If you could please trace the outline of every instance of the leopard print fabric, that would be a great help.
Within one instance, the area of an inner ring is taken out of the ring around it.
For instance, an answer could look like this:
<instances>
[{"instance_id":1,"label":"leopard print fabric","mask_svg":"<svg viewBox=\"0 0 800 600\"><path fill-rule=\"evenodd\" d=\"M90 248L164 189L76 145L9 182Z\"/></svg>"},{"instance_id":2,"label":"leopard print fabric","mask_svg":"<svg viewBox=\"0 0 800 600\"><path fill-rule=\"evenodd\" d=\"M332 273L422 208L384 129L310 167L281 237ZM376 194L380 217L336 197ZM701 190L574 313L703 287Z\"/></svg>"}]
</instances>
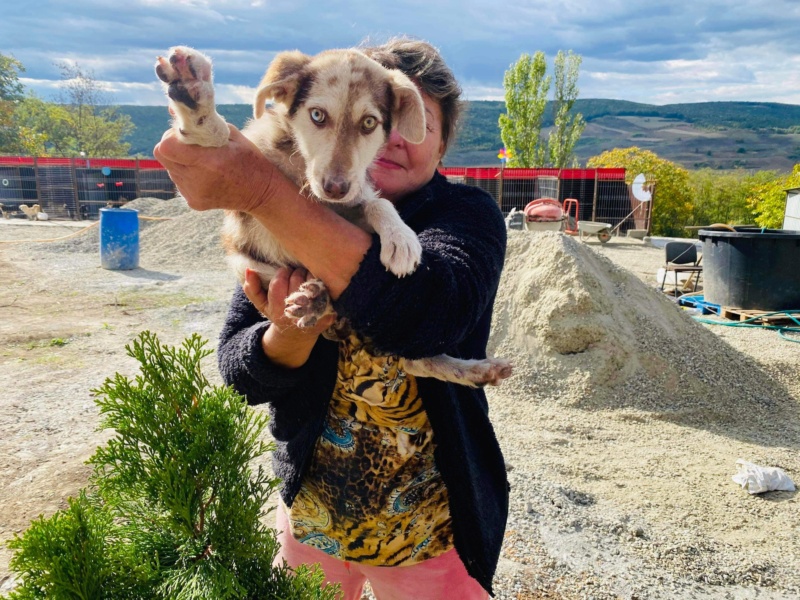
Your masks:
<instances>
[{"instance_id":1,"label":"leopard print fabric","mask_svg":"<svg viewBox=\"0 0 800 600\"><path fill-rule=\"evenodd\" d=\"M406 566L437 556L453 548L447 491L433 459L433 433L418 393L415 379L398 368L396 357L373 357L354 333L340 345L338 378L324 430L316 445L313 459L300 491L288 511L293 537L343 560L379 566Z\"/></svg>"}]
</instances>

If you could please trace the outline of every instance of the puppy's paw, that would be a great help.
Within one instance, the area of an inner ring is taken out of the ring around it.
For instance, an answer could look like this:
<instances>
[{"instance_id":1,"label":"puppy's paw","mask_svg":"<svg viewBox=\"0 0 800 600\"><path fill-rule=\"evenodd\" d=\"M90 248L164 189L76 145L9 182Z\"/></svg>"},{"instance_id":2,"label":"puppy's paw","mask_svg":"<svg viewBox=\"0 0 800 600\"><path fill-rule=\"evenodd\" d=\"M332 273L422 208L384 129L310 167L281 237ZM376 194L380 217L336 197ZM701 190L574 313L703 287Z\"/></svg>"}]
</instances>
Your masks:
<instances>
[{"instance_id":1,"label":"puppy's paw","mask_svg":"<svg viewBox=\"0 0 800 600\"><path fill-rule=\"evenodd\" d=\"M321 280L310 280L302 284L296 292L287 297L284 314L293 320L299 329L312 327L324 316L334 312L330 301L330 297L327 289Z\"/></svg>"},{"instance_id":2,"label":"puppy's paw","mask_svg":"<svg viewBox=\"0 0 800 600\"><path fill-rule=\"evenodd\" d=\"M184 105L192 111L214 103L211 61L201 53L185 46L171 47L167 59L161 56L157 57L156 74L167 86L167 94L174 102Z\"/></svg>"},{"instance_id":3,"label":"puppy's paw","mask_svg":"<svg viewBox=\"0 0 800 600\"><path fill-rule=\"evenodd\" d=\"M463 375L465 380L477 387L482 387L486 385L499 385L503 379L510 377L513 371L512 364L505 359L497 358L488 358L479 361L464 371Z\"/></svg>"},{"instance_id":4,"label":"puppy's paw","mask_svg":"<svg viewBox=\"0 0 800 600\"><path fill-rule=\"evenodd\" d=\"M390 271L399 277L405 276L414 272L420 263L422 255L422 247L414 231L403 224L403 227L390 229L386 234L381 234L381 251L380 258L383 265Z\"/></svg>"},{"instance_id":5,"label":"puppy's paw","mask_svg":"<svg viewBox=\"0 0 800 600\"><path fill-rule=\"evenodd\" d=\"M171 101L170 108L175 117L175 124L183 141L204 146L223 146L227 141L229 132L225 120L215 111L214 92L212 76L212 67L210 59L196 50L183 46L171 48L167 58L158 56L155 68L157 75L165 85L166 92Z\"/></svg>"}]
</instances>

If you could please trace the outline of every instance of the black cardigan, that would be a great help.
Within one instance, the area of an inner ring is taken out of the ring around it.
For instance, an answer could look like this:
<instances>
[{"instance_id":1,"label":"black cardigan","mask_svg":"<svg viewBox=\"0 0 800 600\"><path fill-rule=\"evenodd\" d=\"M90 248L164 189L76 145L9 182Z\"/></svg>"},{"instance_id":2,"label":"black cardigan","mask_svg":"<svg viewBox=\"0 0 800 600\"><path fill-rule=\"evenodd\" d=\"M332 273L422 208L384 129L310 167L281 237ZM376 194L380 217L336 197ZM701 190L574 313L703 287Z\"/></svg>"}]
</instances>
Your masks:
<instances>
[{"instance_id":1,"label":"black cardigan","mask_svg":"<svg viewBox=\"0 0 800 600\"><path fill-rule=\"evenodd\" d=\"M428 357L443 353L462 358L484 358L491 324L492 310L505 255L506 229L501 213L491 196L477 188L450 183L438 171L427 185L403 199L398 208L401 217L418 235L424 251L421 265L412 275L398 279L380 263L380 244L377 235L346 290L334 304L339 315L347 317L355 330L372 341L378 352L412 358ZM489 592L500 553L508 511L508 485L503 457L488 415L488 404L483 391L427 378L418 378L418 389L434 432L435 461L448 490L455 547L469 574ZM220 338L218 361L223 380L245 396L250 404L270 403L270 429L277 443L272 460L276 475L282 479L281 496L288 507L293 503L324 423L337 376L338 344L320 337L306 363L297 369L285 369L266 361L259 341L269 325L237 286Z\"/></svg>"}]
</instances>

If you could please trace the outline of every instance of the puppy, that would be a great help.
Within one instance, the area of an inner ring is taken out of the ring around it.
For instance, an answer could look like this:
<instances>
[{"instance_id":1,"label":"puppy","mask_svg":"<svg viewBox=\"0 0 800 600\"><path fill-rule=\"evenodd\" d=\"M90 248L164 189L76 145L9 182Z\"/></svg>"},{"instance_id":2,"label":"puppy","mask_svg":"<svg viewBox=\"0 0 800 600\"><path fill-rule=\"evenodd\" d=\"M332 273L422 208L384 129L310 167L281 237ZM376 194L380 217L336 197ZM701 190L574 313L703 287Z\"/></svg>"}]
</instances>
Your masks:
<instances>
[{"instance_id":1,"label":"puppy","mask_svg":"<svg viewBox=\"0 0 800 600\"><path fill-rule=\"evenodd\" d=\"M281 53L272 61L256 92L253 118L242 131L289 179L353 223L380 236L382 264L399 278L411 274L421 261L422 249L416 235L400 218L391 202L380 197L368 179L368 169L385 143L393 126L409 143L421 143L426 134L424 105L416 85L400 71L389 70L357 50L329 50L312 57L296 51ZM211 61L199 52L188 47L173 47L166 58L158 57L155 71L165 85L179 140L186 143L218 147L227 143L229 128L215 109ZM247 213L226 210L222 236L229 263L242 282L246 268L256 271L266 287L279 267L300 265L263 226ZM497 384L511 373L511 365L502 359L465 360L442 356L417 360L403 359L405 372L473 386ZM324 282L312 279L287 299L286 314L296 320L298 328L313 326L321 317L334 312Z\"/></svg>"}]
</instances>

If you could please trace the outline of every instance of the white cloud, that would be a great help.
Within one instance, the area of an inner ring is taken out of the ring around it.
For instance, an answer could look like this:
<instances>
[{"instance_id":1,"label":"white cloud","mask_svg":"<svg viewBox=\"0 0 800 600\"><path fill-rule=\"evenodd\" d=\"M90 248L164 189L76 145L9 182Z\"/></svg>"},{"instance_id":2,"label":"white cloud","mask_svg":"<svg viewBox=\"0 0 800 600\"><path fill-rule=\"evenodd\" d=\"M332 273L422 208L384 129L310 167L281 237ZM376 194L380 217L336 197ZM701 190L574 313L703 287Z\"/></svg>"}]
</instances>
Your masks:
<instances>
[{"instance_id":1,"label":"white cloud","mask_svg":"<svg viewBox=\"0 0 800 600\"><path fill-rule=\"evenodd\" d=\"M223 84L216 86L215 93L216 99L219 104L252 104L254 100L256 91L256 87Z\"/></svg>"},{"instance_id":2,"label":"white cloud","mask_svg":"<svg viewBox=\"0 0 800 600\"><path fill-rule=\"evenodd\" d=\"M378 41L403 32L430 40L439 47L457 74L469 99L502 99L502 72L524 52L545 51L550 61L559 49L571 49L584 57L580 81L581 97L609 97L655 103L736 99L743 100L798 102L798 60L793 49L800 24L800 4L794 0L738 0L652 0L648 3L608 0L599 5L596 0L523 0L499 5L489 0L399 0L384 6L365 0L334 0L324 4L302 0L130 0L110 7L104 0L73 0L69 3L10 2L0 23L0 53L12 53L26 65L30 86L45 95L59 77L54 62L75 61L109 84L120 103L159 102L153 67L155 57L172 45L187 44L208 52L215 61L215 80L230 102L251 93L276 51L297 48L312 54L325 48L353 45L369 36Z\"/></svg>"},{"instance_id":3,"label":"white cloud","mask_svg":"<svg viewBox=\"0 0 800 600\"><path fill-rule=\"evenodd\" d=\"M462 84L463 96L464 99L469 101L486 100L504 100L504 90L502 86L488 86L475 83L469 84Z\"/></svg>"}]
</instances>

